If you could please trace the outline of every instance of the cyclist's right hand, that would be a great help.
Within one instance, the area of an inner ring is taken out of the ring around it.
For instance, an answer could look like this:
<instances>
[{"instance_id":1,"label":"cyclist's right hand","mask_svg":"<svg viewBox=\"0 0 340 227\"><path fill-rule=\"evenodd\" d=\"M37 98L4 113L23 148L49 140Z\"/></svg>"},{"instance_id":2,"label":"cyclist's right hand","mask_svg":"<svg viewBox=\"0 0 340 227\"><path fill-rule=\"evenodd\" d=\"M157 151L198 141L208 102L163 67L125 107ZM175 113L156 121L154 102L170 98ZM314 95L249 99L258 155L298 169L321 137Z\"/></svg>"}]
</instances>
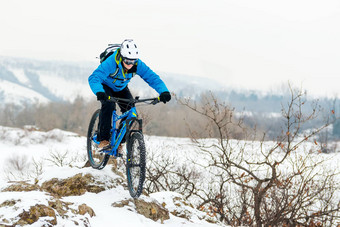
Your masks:
<instances>
[{"instance_id":1,"label":"cyclist's right hand","mask_svg":"<svg viewBox=\"0 0 340 227\"><path fill-rule=\"evenodd\" d=\"M98 102L99 101L104 101L108 99L108 97L105 92L97 92L96 94Z\"/></svg>"}]
</instances>

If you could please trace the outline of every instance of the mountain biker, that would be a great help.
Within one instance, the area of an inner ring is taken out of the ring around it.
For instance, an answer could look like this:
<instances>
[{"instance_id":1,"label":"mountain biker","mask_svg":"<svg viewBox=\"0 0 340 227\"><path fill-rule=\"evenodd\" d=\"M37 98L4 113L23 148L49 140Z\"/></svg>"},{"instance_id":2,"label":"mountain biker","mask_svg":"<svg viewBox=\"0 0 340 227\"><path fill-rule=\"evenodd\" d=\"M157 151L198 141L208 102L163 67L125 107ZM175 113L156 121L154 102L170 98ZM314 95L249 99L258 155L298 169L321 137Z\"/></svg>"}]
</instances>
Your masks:
<instances>
[{"instance_id":1,"label":"mountain biker","mask_svg":"<svg viewBox=\"0 0 340 227\"><path fill-rule=\"evenodd\" d=\"M112 113L115 108L115 102L108 102L108 96L127 99L131 99L133 98L127 85L135 74L137 74L154 89L160 94L159 100L165 103L170 101L171 95L165 84L156 73L151 70L144 62L139 59L139 51L135 42L131 39L126 39L116 51L98 66L98 68L88 77L89 84L91 89L101 103L101 109L99 117L99 127L98 140L100 141L99 148L103 148L109 146L110 133L112 117ZM128 110L133 106L125 102L118 103L122 113L126 112Z\"/></svg>"}]
</instances>

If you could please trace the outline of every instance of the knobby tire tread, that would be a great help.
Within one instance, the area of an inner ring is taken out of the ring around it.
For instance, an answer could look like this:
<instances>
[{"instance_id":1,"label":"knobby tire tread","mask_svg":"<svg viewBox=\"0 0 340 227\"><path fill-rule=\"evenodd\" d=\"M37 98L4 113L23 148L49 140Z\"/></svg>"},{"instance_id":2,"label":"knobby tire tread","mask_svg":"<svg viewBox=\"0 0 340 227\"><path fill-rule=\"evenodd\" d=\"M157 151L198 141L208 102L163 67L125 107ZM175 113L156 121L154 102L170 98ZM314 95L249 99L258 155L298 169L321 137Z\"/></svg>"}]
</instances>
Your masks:
<instances>
[{"instance_id":1,"label":"knobby tire tread","mask_svg":"<svg viewBox=\"0 0 340 227\"><path fill-rule=\"evenodd\" d=\"M103 159L100 163L96 165L93 159L92 152L92 138L93 131L95 127L95 123L97 119L98 117L99 119L100 109L97 109L92 116L89 126L88 130L87 139L87 150L88 158L89 162L92 167L92 168L99 169L99 170L104 168L108 162L110 157L108 154L105 154L104 158Z\"/></svg>"},{"instance_id":2,"label":"knobby tire tread","mask_svg":"<svg viewBox=\"0 0 340 227\"><path fill-rule=\"evenodd\" d=\"M127 149L127 162L126 173L128 182L128 186L131 197L136 198L138 198L141 194L143 190L143 186L145 178L146 158L146 152L144 138L142 133L140 132L133 132L128 140ZM140 173L137 190L134 190L133 185L132 178L133 178L128 161L131 157L132 154L131 154L133 146L135 140L138 140L139 148L138 150L139 154L138 154L140 161Z\"/></svg>"}]
</instances>

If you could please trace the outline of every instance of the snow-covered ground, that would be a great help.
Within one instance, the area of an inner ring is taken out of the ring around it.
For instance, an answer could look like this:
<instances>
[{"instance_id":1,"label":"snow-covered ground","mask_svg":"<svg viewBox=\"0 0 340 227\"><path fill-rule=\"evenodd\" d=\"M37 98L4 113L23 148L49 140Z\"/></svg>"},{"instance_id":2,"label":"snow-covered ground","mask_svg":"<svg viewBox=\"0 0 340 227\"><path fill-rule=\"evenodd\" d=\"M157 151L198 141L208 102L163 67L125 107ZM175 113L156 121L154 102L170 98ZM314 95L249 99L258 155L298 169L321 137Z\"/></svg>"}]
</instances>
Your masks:
<instances>
[{"instance_id":1,"label":"snow-covered ground","mask_svg":"<svg viewBox=\"0 0 340 227\"><path fill-rule=\"evenodd\" d=\"M170 213L170 220L164 220L163 225L160 220L154 221L136 212L133 204L122 207L116 207L112 205L131 199L126 186L126 180L110 170L112 165L108 165L102 170L95 170L90 167L82 168L87 160L86 151L86 138L71 132L67 132L57 129L45 132L28 129L19 129L0 126L0 195L0 226L13 223L9 220L18 220L18 215L24 211L37 204L47 205L56 199L49 194L42 191L15 192L1 191L14 183L24 181L29 184L41 186L45 182L49 181L54 178L66 179L79 174L91 174L98 182L102 182L107 186L107 190L97 193L88 192L79 196L66 196L61 198L62 203L71 203L70 208L76 209L76 207L84 203L93 209L95 216L91 217L88 213L83 216L74 214L68 211L68 218L57 217L57 226L85 226L86 223L93 227L112 226L171 226L175 227L182 226L219 226L205 221L207 215L203 212L199 211L184 203L180 206L176 204L174 198L181 198L180 194L169 192L161 192L147 195L141 195L140 199L147 201L156 201L160 204L164 203L169 211L184 212L189 219L177 217ZM174 146L175 138L147 137L147 144L157 144L157 146ZM41 218L30 226L42 226L47 223L48 218ZM15 206L2 206L7 201L16 201ZM120 185L112 186L113 182L120 178L124 180ZM190 140L182 139L183 146Z\"/></svg>"},{"instance_id":2,"label":"snow-covered ground","mask_svg":"<svg viewBox=\"0 0 340 227\"><path fill-rule=\"evenodd\" d=\"M67 196L61 198L62 202L72 203L71 208L85 203L94 210L96 216L90 217L89 213L85 215L90 226L108 226L108 222L116 226L217 226L206 221L206 214L187 205L183 205L183 212L190 218L183 218L177 217L170 213L170 219L161 224L161 221L154 221L137 213L133 205L129 205L122 207L116 207L112 205L131 199L126 186L126 180L111 170L111 165L106 166L103 170L96 170L89 167L82 168L87 160L86 149L86 138L74 133L56 129L46 132L37 131L31 128L19 129L0 126L0 225L5 224L2 220L15 219L23 210L27 210L36 204L47 204L52 199L50 195L41 191L19 192L1 192L5 188L12 184L11 181L24 181L31 184L36 184L40 186L53 178L64 179L80 174L91 174L94 178L107 186L107 190L97 193L88 192L79 196ZM193 162L203 165L198 171L201 176L211 177L204 167L207 161L203 156L199 156L197 150L190 139L149 136L145 136L148 155L161 162L166 159L174 159L177 166L189 166ZM307 143L300 148L310 154L313 160L325 160L324 169L340 169L340 153L328 154L319 154L313 142ZM170 211L179 207L174 201L174 197L183 197L179 193L165 192L153 193L148 196L142 195L141 199L148 201L155 201L166 204L166 208ZM75 221L79 224L85 219L81 216L69 213L70 220L57 216L58 226L76 226ZM250 151L257 147L261 147L260 143L252 142L247 155L248 160L256 160L257 156ZM1 204L9 200L17 200L15 207L1 207ZM123 184L114 187L110 187L113 181L119 178L123 179ZM301 156L295 151L290 161L298 160ZM42 218L31 226L40 226L45 222ZM270 147L275 143L269 141L264 145ZM276 152L274 157L280 157L280 152ZM340 194L335 194L335 199L340 199ZM282 173L288 167L282 166ZM119 160L118 165L122 165L122 159ZM230 141L236 145L239 141ZM209 184L208 180L200 184ZM149 168L153 164L148 162ZM258 169L259 173L265 170ZM211 140L205 140L209 144ZM193 199L190 203L196 203Z\"/></svg>"}]
</instances>

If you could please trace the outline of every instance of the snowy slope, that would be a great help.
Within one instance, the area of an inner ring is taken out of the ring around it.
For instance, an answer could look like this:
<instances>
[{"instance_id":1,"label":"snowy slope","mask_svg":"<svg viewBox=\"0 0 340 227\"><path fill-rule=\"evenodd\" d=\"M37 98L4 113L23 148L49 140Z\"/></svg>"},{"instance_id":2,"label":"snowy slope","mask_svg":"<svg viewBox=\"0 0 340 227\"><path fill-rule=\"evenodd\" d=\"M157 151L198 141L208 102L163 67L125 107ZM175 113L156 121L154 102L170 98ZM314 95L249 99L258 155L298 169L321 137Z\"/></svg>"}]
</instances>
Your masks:
<instances>
[{"instance_id":1,"label":"snowy slope","mask_svg":"<svg viewBox=\"0 0 340 227\"><path fill-rule=\"evenodd\" d=\"M86 98L93 98L94 95L91 91L86 78L84 78L84 81L80 81L70 78L66 79L68 78L61 77L51 72L45 71L38 71L37 74L39 75L39 79L42 85L45 87L55 95L63 100L72 102L78 96L80 96Z\"/></svg>"},{"instance_id":2,"label":"snowy slope","mask_svg":"<svg viewBox=\"0 0 340 227\"><path fill-rule=\"evenodd\" d=\"M85 64L78 63L52 62L41 61L29 59L13 58L0 57L0 80L13 83L16 87L17 96L23 100L27 99L27 103L34 103L37 99L40 103L41 96L50 101L73 101L78 95L85 98L94 97L87 83L87 79L94 67L90 64L84 63ZM22 94L27 92L27 88L35 92L35 100L33 102L31 97L26 97ZM10 96L9 91L2 86L0 89L0 93L4 94L0 97L0 101L2 101L4 96Z\"/></svg>"},{"instance_id":3,"label":"snowy slope","mask_svg":"<svg viewBox=\"0 0 340 227\"><path fill-rule=\"evenodd\" d=\"M47 206L58 202L71 209L66 212L67 217L60 214L56 215L57 226L96 226L100 227L114 224L114 226L170 226L174 227L183 226L221 226L209 223L204 219L211 219L206 214L191 207L186 202L178 203L178 199L182 195L171 192L162 192L140 197L141 201L163 204L170 213L170 219L154 221L138 213L126 187L126 179L111 171L111 165L106 166L103 170L98 171L89 167L81 168L86 160L86 138L78 136L77 134L56 129L48 132L41 132L29 129L25 130L5 127L0 127L0 165L2 169L0 176L0 225L16 223L22 215L23 210L28 211L34 206ZM91 174L99 184L103 184L107 189L98 193L87 192L78 196L64 196L58 199L51 194L37 190L23 192L3 190L18 182L23 180L28 184L40 187L46 182L56 178L60 180L69 178L78 174ZM84 203L93 209L95 216L88 214L82 215L72 212ZM41 226L54 219L50 217L42 218L29 226ZM170 212L175 210L179 213L185 213L187 218L177 217ZM55 165L56 157L64 157L64 164ZM156 142L158 138L149 138L147 143ZM22 168L13 168L13 163L18 163ZM131 201L122 207L115 205L124 203L124 201ZM1 204L10 204L5 207Z\"/></svg>"},{"instance_id":4,"label":"snowy slope","mask_svg":"<svg viewBox=\"0 0 340 227\"><path fill-rule=\"evenodd\" d=\"M67 132L57 129L46 132L35 131L33 128L21 129L0 127L0 165L1 169L0 176L0 224L12 224L19 219L22 210L27 211L38 204L46 206L58 202L68 207L67 219L60 214L55 216L59 226L106 226L113 223L118 226L219 226L207 222L215 219L200 211L193 208L197 205L194 198L186 202L180 194L165 191L141 196L140 201L162 204L170 213L170 219L162 221L160 220L154 221L137 212L136 201L131 199L126 186L123 159L118 159L118 171L111 171L112 165L110 164L100 171L88 167L82 168L87 159L86 152L86 138L71 132ZM177 167L184 167L193 168L191 160L197 163L195 170L200 177L196 187L207 188L214 177L205 167L207 160L197 152L190 139L149 136L145 136L148 158L147 165L148 169L153 169L153 163L165 163L166 159L175 172ZM63 196L58 200L51 194L40 188L47 182L53 181L54 178L60 181L70 179L78 174L85 175L90 174L96 181L95 185L99 186L103 185L106 189L98 193L89 192L79 195ZM310 152L313 163L323 160L325 164L317 167L326 171L340 168L340 153L328 154L321 154L313 151L315 142L307 142L302 148L302 152ZM273 146L275 142L269 141L264 144L253 142L250 147L245 147L246 151L244 155L246 159L256 161L259 155L254 152L254 147L260 146L264 148ZM36 186L40 189L26 192L8 191L2 191L19 181L24 181L32 187ZM95 216L91 216L88 212L84 216L75 212L84 203L94 211ZM296 164L301 157L297 150L288 161ZM50 220L42 218L30 226L41 226ZM283 164L280 168L282 172L289 171L289 162L287 166ZM228 185L231 198L235 190L234 185ZM272 158L280 158L282 152L275 152ZM339 201L340 195L337 191L332 199ZM265 166L261 166L257 171L266 173ZM205 140L208 146L213 140ZM340 183L339 174L335 180ZM241 141L229 141L234 144ZM172 161L177 165L172 167Z\"/></svg>"},{"instance_id":5,"label":"snowy slope","mask_svg":"<svg viewBox=\"0 0 340 227\"><path fill-rule=\"evenodd\" d=\"M46 103L50 101L50 100L37 92L29 88L21 86L17 84L4 80L0 80L0 93L1 103L4 104L8 104L13 103L19 105L21 105L25 103L29 104L40 103Z\"/></svg>"},{"instance_id":6,"label":"snowy slope","mask_svg":"<svg viewBox=\"0 0 340 227\"><path fill-rule=\"evenodd\" d=\"M31 87L30 81L28 77L27 77L23 68L9 68L9 72L10 70L16 78L21 84L25 84L29 87Z\"/></svg>"}]
</instances>

